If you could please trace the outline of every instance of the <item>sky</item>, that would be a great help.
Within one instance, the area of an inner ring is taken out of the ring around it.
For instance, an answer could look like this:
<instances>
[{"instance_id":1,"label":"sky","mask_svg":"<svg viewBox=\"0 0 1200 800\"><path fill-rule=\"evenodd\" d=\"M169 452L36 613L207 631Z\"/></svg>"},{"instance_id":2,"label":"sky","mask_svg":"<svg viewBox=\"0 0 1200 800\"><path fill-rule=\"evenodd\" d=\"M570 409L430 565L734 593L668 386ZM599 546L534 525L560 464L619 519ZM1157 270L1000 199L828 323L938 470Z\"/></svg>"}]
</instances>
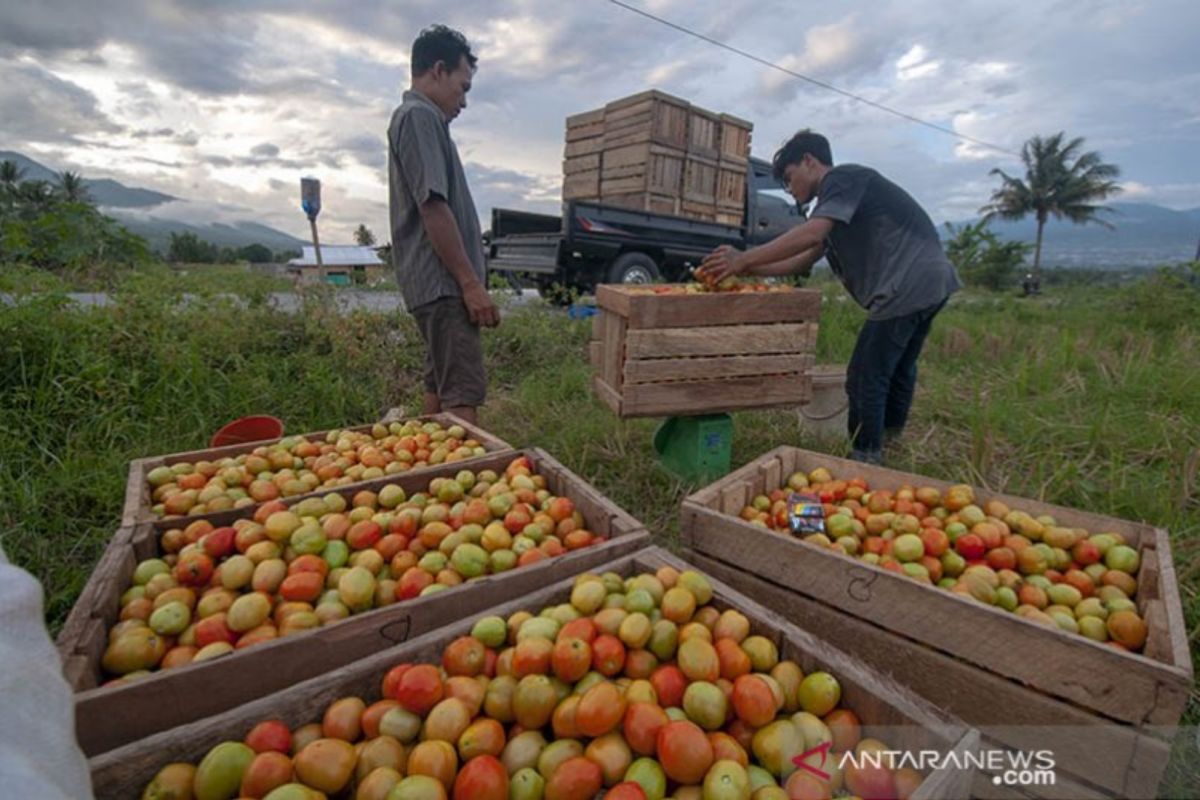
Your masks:
<instances>
[{"instance_id":1,"label":"sky","mask_svg":"<svg viewBox=\"0 0 1200 800\"><path fill-rule=\"evenodd\" d=\"M997 184L991 168L1021 173L1019 159L876 110L651 21L605 0L331 0L307 3L278 0L0 0L0 150L15 150L51 167L165 192L182 199L152 212L201 221L253 220L305 238L308 226L299 206L299 179L311 175L323 181L322 242L348 244L359 223L387 239L386 127L408 81L411 42L423 27L439 21L464 31L480 60L467 108L451 127L485 228L493 206L555 213L559 208L564 117L652 87L754 122L753 154L767 159L791 133L807 126L830 137L836 161L869 164L907 189L937 221L971 219ZM807 76L1015 153L1030 136L1065 131L1122 168L1123 201L1145 201L1179 209L1200 207L1200 59L1195 48L1200 6L1195 0L1059 0L1020 4L980 0L845 0L833 4L788 0L628 0L631 4Z\"/></svg>"}]
</instances>

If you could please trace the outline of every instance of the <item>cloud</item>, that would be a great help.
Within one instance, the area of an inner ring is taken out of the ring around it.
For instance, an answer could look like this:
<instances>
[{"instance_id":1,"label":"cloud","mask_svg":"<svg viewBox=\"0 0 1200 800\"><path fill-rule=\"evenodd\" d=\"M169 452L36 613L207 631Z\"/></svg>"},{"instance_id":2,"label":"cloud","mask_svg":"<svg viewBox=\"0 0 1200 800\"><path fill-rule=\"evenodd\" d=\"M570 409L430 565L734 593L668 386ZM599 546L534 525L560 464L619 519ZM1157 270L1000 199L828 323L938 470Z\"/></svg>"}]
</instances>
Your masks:
<instances>
[{"instance_id":1,"label":"cloud","mask_svg":"<svg viewBox=\"0 0 1200 800\"><path fill-rule=\"evenodd\" d=\"M5 79L0 84L0 139L41 143L70 143L80 141L80 137L119 133L123 129L101 111L94 94L75 84L64 80L35 64L7 62L3 64Z\"/></svg>"},{"instance_id":2,"label":"cloud","mask_svg":"<svg viewBox=\"0 0 1200 800\"><path fill-rule=\"evenodd\" d=\"M303 173L320 175L329 193L322 234L347 239L357 223L386 231L385 127L407 81L408 48L420 29L437 20L464 30L481 59L467 111L452 127L485 222L493 205L557 212L564 117L651 87L754 121L755 154L765 155L800 126L811 126L831 136L837 158L874 165L919 198L935 218L967 218L987 199L991 166L1020 170L1015 158L920 126L794 78L602 1L566 4L552 0L367 2L343 0L301 5L277 0L90 0L0 4L0 133L7 148L38 155L61 152L66 162L175 195L231 203L255 218L305 232L295 208L295 183ZM1193 41L1200 10L1193 0L1094 0L1086 16L1068 2L1014 7L967 0L947 15L942 0L848 0L843 4L798 6L793 0L630 0L636 6L798 72L1013 152L1032 134L1066 130L1123 167L1123 177L1154 202L1200 207L1200 163L1193 157L1200 133L1200 72Z\"/></svg>"}]
</instances>

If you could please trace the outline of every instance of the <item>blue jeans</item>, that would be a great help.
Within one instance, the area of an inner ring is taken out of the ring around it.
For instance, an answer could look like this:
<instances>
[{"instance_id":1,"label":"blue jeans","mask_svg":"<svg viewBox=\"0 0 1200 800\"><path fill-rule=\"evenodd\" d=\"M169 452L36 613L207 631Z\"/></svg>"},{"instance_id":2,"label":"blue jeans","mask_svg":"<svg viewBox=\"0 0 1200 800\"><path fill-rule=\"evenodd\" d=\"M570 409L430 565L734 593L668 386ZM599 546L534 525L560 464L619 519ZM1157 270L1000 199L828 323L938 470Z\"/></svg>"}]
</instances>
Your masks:
<instances>
[{"instance_id":1,"label":"blue jeans","mask_svg":"<svg viewBox=\"0 0 1200 800\"><path fill-rule=\"evenodd\" d=\"M944 305L944 301L906 316L876 321L867 320L860 332L847 371L846 390L849 398L848 429L856 454L877 461L882 448L884 431L897 434L905 425L912 402L917 379L917 361L934 318Z\"/></svg>"}]
</instances>

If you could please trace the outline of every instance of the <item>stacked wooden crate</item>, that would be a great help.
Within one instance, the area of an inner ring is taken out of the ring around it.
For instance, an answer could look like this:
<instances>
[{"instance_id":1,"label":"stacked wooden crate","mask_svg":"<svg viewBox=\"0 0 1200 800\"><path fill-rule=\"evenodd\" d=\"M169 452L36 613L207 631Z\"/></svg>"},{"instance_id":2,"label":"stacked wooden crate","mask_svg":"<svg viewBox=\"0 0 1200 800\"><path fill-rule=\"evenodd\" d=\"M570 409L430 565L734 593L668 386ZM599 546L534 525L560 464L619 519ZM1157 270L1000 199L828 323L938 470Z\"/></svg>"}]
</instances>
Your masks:
<instances>
[{"instance_id":1,"label":"stacked wooden crate","mask_svg":"<svg viewBox=\"0 0 1200 800\"><path fill-rule=\"evenodd\" d=\"M657 293L679 287L645 287L611 284L597 287L597 307L589 356L595 371L593 386L600 399L620 417L710 414L742 409L803 405L811 397L811 378L821 301L819 291L808 289L780 289L767 292L723 293Z\"/></svg>"},{"instance_id":2,"label":"stacked wooden crate","mask_svg":"<svg viewBox=\"0 0 1200 800\"><path fill-rule=\"evenodd\" d=\"M655 89L607 103L606 107L567 118L563 200L589 200L623 207L734 225L743 224L745 173L748 166L751 124L728 115L715 114Z\"/></svg>"}]
</instances>

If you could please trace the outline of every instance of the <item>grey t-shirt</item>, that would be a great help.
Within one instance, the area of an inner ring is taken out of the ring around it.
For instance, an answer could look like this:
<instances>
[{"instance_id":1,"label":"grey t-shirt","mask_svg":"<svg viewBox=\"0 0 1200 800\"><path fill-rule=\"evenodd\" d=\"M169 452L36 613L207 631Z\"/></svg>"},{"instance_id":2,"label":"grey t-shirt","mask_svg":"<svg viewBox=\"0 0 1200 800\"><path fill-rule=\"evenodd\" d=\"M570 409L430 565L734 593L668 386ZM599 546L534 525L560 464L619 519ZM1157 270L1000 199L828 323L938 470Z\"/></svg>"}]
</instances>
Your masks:
<instances>
[{"instance_id":1,"label":"grey t-shirt","mask_svg":"<svg viewBox=\"0 0 1200 800\"><path fill-rule=\"evenodd\" d=\"M389 157L389 209L393 264L406 307L411 310L445 296L462 296L460 287L434 251L420 216L419 207L433 195L447 202L460 231L467 256L480 282L486 284L482 239L478 217L457 150L449 135L449 125L439 108L417 90L407 90L402 103L393 114L388 131Z\"/></svg>"},{"instance_id":2,"label":"grey t-shirt","mask_svg":"<svg viewBox=\"0 0 1200 800\"><path fill-rule=\"evenodd\" d=\"M945 254L931 219L909 194L874 170L860 165L843 164L834 167L826 174L819 187L816 205L810 216L828 218L835 223L825 242L825 254L833 270L856 301L867 310L869 319L880 320L902 316L939 304L961 287L957 274Z\"/></svg>"}]
</instances>

